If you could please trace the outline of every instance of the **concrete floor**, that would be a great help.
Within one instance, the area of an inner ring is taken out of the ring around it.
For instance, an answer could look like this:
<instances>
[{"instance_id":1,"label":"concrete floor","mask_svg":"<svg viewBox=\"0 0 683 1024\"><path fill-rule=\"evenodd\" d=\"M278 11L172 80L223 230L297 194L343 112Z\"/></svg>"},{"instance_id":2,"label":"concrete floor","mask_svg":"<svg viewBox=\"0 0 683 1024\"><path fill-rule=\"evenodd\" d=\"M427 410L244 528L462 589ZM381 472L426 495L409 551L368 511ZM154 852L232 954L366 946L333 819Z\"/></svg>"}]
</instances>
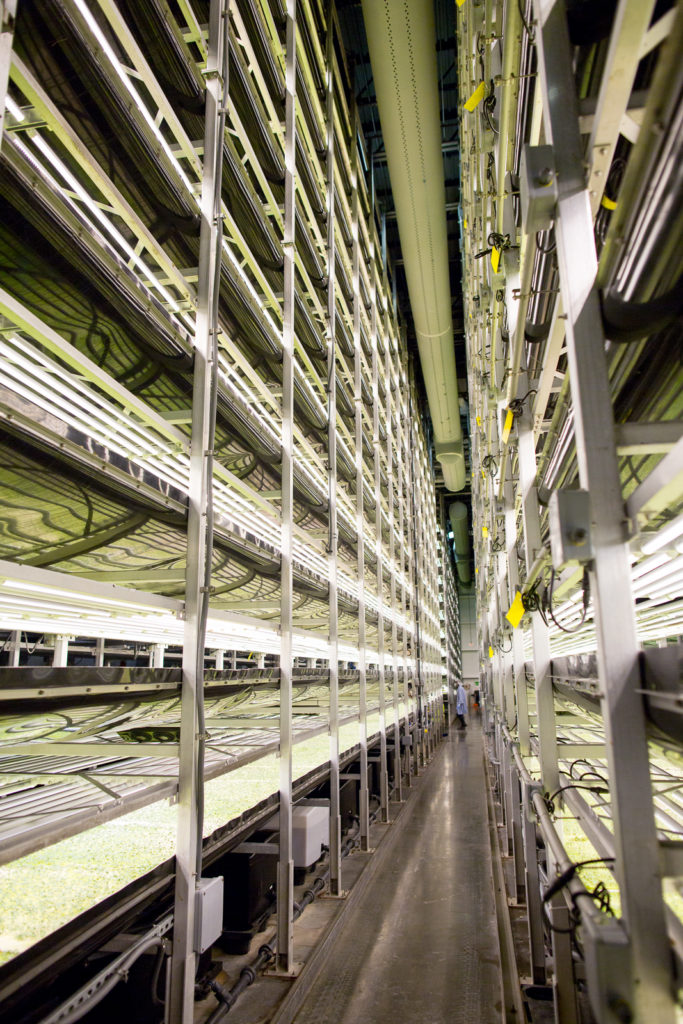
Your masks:
<instances>
[{"instance_id":1,"label":"concrete floor","mask_svg":"<svg viewBox=\"0 0 683 1024\"><path fill-rule=\"evenodd\" d=\"M499 1024L502 1018L501 984L482 753L482 736L478 723L471 718L467 731L452 730L418 783L396 828L400 830L386 864L381 867L361 904L351 910L322 970L294 1020L295 1024L381 1024L399 1019L420 1024Z\"/></svg>"}]
</instances>

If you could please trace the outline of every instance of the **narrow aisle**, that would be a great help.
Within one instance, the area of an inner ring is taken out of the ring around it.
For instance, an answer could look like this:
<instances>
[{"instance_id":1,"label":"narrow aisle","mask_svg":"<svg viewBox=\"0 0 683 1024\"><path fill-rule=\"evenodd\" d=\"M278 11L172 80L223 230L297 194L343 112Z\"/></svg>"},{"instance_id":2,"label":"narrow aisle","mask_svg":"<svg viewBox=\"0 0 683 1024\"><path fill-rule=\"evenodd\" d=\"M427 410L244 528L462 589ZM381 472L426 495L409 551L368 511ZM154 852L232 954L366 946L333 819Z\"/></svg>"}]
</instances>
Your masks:
<instances>
[{"instance_id":1,"label":"narrow aisle","mask_svg":"<svg viewBox=\"0 0 683 1024\"><path fill-rule=\"evenodd\" d=\"M500 971L491 868L481 729L472 719L466 731L452 730L417 785L390 860L379 871L363 903L352 911L321 973L295 1020L295 1024L382 1024L398 1019L417 1024L501 1024Z\"/></svg>"}]
</instances>

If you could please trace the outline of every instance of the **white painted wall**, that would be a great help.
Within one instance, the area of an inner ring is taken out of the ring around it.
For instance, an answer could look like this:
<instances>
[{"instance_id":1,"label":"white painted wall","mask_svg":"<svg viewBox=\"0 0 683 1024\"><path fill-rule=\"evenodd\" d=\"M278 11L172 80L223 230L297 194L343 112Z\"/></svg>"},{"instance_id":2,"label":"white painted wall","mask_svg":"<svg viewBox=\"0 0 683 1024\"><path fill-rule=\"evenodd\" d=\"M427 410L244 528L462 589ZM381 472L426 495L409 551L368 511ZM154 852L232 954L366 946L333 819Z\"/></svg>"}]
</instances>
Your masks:
<instances>
[{"instance_id":1,"label":"white painted wall","mask_svg":"<svg viewBox=\"0 0 683 1024\"><path fill-rule=\"evenodd\" d=\"M477 636L476 596L472 594L464 594L459 595L462 655L463 679L479 681L479 665L480 659Z\"/></svg>"}]
</instances>

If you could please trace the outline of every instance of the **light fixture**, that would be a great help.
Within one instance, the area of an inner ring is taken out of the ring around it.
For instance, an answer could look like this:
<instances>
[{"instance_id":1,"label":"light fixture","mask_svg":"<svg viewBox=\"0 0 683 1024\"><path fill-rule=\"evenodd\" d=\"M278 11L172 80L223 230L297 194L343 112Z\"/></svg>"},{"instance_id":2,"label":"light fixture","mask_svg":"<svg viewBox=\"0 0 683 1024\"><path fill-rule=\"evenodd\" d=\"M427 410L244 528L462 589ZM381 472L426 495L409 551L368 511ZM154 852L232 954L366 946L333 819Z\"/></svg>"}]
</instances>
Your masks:
<instances>
[{"instance_id":1,"label":"light fixture","mask_svg":"<svg viewBox=\"0 0 683 1024\"><path fill-rule=\"evenodd\" d=\"M19 123L24 122L26 119L22 110L10 95L6 95L5 102L6 109L9 111L15 121Z\"/></svg>"},{"instance_id":2,"label":"light fixture","mask_svg":"<svg viewBox=\"0 0 683 1024\"><path fill-rule=\"evenodd\" d=\"M133 85L128 71L124 68L92 14L83 0L73 0L76 6L110 62L117 75L128 92L173 166L188 192L193 195L192 185L183 171L154 119L143 102L141 97Z\"/></svg>"},{"instance_id":3,"label":"light fixture","mask_svg":"<svg viewBox=\"0 0 683 1024\"><path fill-rule=\"evenodd\" d=\"M648 555L677 540L683 533L683 513L659 529L656 533L647 536L640 546L642 553Z\"/></svg>"}]
</instances>

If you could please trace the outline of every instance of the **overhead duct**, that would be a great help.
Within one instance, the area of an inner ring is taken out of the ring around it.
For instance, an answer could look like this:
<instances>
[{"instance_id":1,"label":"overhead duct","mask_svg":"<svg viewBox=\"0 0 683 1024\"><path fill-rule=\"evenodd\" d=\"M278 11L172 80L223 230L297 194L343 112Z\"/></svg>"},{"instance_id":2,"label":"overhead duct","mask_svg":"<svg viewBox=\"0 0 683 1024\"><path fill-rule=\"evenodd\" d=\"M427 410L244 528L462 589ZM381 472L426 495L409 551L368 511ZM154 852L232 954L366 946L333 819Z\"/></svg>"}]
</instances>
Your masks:
<instances>
[{"instance_id":1,"label":"overhead duct","mask_svg":"<svg viewBox=\"0 0 683 1024\"><path fill-rule=\"evenodd\" d=\"M464 502L456 501L449 506L449 518L452 526L458 576L461 582L466 585L471 582L470 549L467 506Z\"/></svg>"},{"instance_id":2,"label":"overhead duct","mask_svg":"<svg viewBox=\"0 0 683 1024\"><path fill-rule=\"evenodd\" d=\"M454 347L449 276L444 183L433 5L422 0L361 0L381 124L397 218L406 277L434 433L436 455L442 466L447 489L457 491L465 487L465 470Z\"/></svg>"}]
</instances>

